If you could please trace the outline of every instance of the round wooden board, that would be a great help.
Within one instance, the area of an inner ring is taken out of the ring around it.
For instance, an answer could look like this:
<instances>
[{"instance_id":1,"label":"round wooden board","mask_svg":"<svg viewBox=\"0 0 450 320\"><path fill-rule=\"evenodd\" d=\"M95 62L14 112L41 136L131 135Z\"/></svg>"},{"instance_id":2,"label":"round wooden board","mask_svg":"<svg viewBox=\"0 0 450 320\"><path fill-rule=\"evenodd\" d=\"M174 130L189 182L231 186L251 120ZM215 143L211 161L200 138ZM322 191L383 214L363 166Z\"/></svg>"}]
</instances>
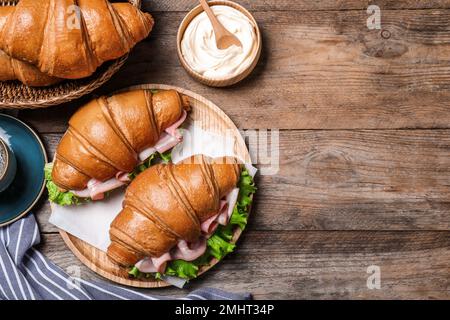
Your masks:
<instances>
[{"instance_id":1,"label":"round wooden board","mask_svg":"<svg viewBox=\"0 0 450 320\"><path fill-rule=\"evenodd\" d=\"M126 91L136 89L157 89L164 90L173 89L185 95L189 96L192 108L187 120L189 124L195 121L195 125L200 127L205 130L223 135L227 134L235 137L234 151L239 157L247 163L251 163L250 155L244 141L239 131L232 121L223 111L210 101L199 95L187 90L173 86L156 84L149 84L130 87L120 91ZM110 261L106 254L102 251L75 237L60 229L60 233L65 243L68 247L80 261L93 271L102 276L114 282L128 286L144 288L154 288L171 286L167 282L150 279L130 279L127 270ZM202 267L199 271L199 275L204 273L215 265L218 261L214 258L209 266ZM235 243L241 234L241 230L237 228L232 239Z\"/></svg>"}]
</instances>

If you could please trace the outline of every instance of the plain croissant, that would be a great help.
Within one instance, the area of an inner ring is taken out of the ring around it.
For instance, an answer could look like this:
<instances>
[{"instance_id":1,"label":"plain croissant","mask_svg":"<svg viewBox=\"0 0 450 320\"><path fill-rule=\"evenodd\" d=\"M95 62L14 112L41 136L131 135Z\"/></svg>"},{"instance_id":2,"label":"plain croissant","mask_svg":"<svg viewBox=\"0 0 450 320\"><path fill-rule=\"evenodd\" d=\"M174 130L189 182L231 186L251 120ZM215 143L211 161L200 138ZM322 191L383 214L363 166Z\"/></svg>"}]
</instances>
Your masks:
<instances>
[{"instance_id":1,"label":"plain croissant","mask_svg":"<svg viewBox=\"0 0 450 320\"><path fill-rule=\"evenodd\" d=\"M153 26L153 18L148 14L142 12L129 3L117 3L111 4L105 0L22 0L14 7L0 7L0 17L7 17L0 31L0 48L12 58L29 63L34 66L47 76L68 79L77 79L89 76L105 61L117 59L130 51L136 43L147 37ZM23 66L13 64L9 73L26 83L28 78L21 79L20 71ZM4 74L0 78L7 78Z\"/></svg>"},{"instance_id":2,"label":"plain croissant","mask_svg":"<svg viewBox=\"0 0 450 320\"><path fill-rule=\"evenodd\" d=\"M18 80L29 86L45 86L52 85L62 80L61 79L44 74L36 67L28 63L12 58L1 50L0 51L0 81ZM0 7L0 30L2 30L10 13L14 11L14 7L10 6L3 7Z\"/></svg>"},{"instance_id":3,"label":"plain croissant","mask_svg":"<svg viewBox=\"0 0 450 320\"><path fill-rule=\"evenodd\" d=\"M182 118L189 106L188 98L173 90L153 92L149 90L135 90L114 95L110 97L102 97L94 100L79 109L69 120L69 128L61 140L56 152L52 173L52 180L58 187L64 190L84 190L92 178L102 182L115 177L118 172L128 173L133 171L139 162L138 156L140 152L155 145L161 137L162 133Z\"/></svg>"},{"instance_id":4,"label":"plain croissant","mask_svg":"<svg viewBox=\"0 0 450 320\"><path fill-rule=\"evenodd\" d=\"M177 164L161 164L153 166L142 173L129 185L126 192L123 209L111 224L110 232L111 244L108 249L108 256L117 263L124 266L132 266L142 259L149 257L160 257L171 249L181 240L192 243L198 240L201 234L201 224L216 214L220 208L220 200L237 186L242 166L233 158L219 158L213 159L202 156L195 156Z\"/></svg>"},{"instance_id":5,"label":"plain croissant","mask_svg":"<svg viewBox=\"0 0 450 320\"><path fill-rule=\"evenodd\" d=\"M28 86L49 86L57 83L61 81L62 79L50 76L43 73L38 69L34 66L28 63L12 58L0 50L0 81L18 80Z\"/></svg>"}]
</instances>

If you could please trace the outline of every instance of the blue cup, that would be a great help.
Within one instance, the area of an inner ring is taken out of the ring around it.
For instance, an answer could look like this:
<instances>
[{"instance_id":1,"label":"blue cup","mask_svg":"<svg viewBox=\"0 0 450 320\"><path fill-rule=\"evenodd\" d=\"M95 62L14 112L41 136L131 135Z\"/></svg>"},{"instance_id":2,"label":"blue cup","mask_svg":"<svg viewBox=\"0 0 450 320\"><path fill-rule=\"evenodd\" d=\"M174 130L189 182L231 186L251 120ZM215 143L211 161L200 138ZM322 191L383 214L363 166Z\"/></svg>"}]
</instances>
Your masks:
<instances>
[{"instance_id":1,"label":"blue cup","mask_svg":"<svg viewBox=\"0 0 450 320\"><path fill-rule=\"evenodd\" d=\"M4 140L0 138L0 192L2 192L8 188L15 178L17 167L16 159L12 150Z\"/></svg>"}]
</instances>

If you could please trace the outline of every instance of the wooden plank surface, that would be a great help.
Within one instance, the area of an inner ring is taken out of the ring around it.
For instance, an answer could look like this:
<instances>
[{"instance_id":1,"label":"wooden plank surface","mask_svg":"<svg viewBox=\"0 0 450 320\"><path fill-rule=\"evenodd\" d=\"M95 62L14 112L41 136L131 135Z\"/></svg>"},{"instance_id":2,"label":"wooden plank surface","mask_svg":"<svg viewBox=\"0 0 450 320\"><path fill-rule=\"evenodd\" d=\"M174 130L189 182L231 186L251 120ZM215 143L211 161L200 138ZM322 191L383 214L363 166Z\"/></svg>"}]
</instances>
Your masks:
<instances>
[{"instance_id":1,"label":"wooden plank surface","mask_svg":"<svg viewBox=\"0 0 450 320\"><path fill-rule=\"evenodd\" d=\"M450 8L450 1L446 0L394 0L379 0L375 1L361 0L323 0L319 1L303 0L238 0L240 4L253 11L312 11L335 10L339 11L350 10L365 10L371 4L375 4L384 9L405 9ZM154 0L143 2L145 9L152 12L157 11L184 11L189 10L199 3L195 0L165 0L163 1Z\"/></svg>"},{"instance_id":2,"label":"wooden plank surface","mask_svg":"<svg viewBox=\"0 0 450 320\"><path fill-rule=\"evenodd\" d=\"M240 128L317 129L384 129L407 128L450 128L450 27L450 10L425 10L383 11L382 27L390 33L389 39L385 39L378 30L369 31L366 26L367 13L360 11L308 11L301 14L297 12L256 12L255 15L262 29L265 47L261 61L251 78L229 89L212 89L192 81L179 64L176 52L176 31L185 13L179 12L156 13L156 30L150 38L137 46L125 67L106 85L95 93L103 94L131 85L145 83L165 83L189 88L218 104ZM22 116L42 132L61 132L65 130L67 119L82 102L37 111L23 112Z\"/></svg>"},{"instance_id":3,"label":"wooden plank surface","mask_svg":"<svg viewBox=\"0 0 450 320\"><path fill-rule=\"evenodd\" d=\"M318 231L304 232L286 231L282 232L246 231L239 242L239 249L202 277L194 281L183 291L175 288L152 290L153 294L176 296L184 295L191 290L207 286L220 288L234 292L251 292L256 299L335 299L362 298L384 299L429 298L433 299L449 297L450 281L448 275L450 271L450 236L448 232L403 232L399 233L387 232L324 232ZM44 240L43 252L64 269L81 276L84 279L100 279L96 275L82 265L66 248L58 234L46 234ZM373 265L379 266L381 273L381 289L367 289L367 268ZM82 268L77 271L76 266Z\"/></svg>"},{"instance_id":4,"label":"wooden plank surface","mask_svg":"<svg viewBox=\"0 0 450 320\"><path fill-rule=\"evenodd\" d=\"M101 95L131 85L145 83L165 83L187 88L210 99L223 109L241 129L280 129L280 170L275 176L260 176L252 217L235 253L184 290L170 289L142 292L180 297L196 287L213 286L236 292L252 292L256 298L295 299L354 299L358 298L393 299L450 299L450 8L450 0L418 1L368 1L348 0L301 1L243 0L239 2L254 12L263 32L264 48L262 59L253 75L241 84L225 89L215 89L202 86L188 77L178 62L175 39L178 26L186 12L195 4L196 0L144 1L144 8L155 15L156 27L151 37L136 47L124 68L106 85L93 95ZM20 112L19 116L40 132L51 157L73 111L88 100L91 96L75 102L45 110ZM64 245L55 228L48 223L49 207L43 198L35 210L45 242L40 249L61 267L79 266L83 279L99 278L80 263ZM367 6L373 2L382 8L382 31L366 29ZM369 290L366 285L369 265L381 266L381 290Z\"/></svg>"}]
</instances>

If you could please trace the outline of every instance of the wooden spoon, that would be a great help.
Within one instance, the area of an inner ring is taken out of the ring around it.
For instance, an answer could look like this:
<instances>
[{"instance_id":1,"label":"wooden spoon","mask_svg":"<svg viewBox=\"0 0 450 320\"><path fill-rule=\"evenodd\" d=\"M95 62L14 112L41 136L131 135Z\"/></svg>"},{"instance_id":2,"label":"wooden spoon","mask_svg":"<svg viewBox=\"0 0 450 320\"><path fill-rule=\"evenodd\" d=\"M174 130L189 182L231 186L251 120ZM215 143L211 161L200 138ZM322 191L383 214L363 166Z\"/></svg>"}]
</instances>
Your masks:
<instances>
[{"instance_id":1,"label":"wooden spoon","mask_svg":"<svg viewBox=\"0 0 450 320\"><path fill-rule=\"evenodd\" d=\"M242 47L242 44L238 38L224 27L217 18L209 6L206 0L200 0L201 5L208 16L210 20L215 34L216 44L218 49L223 50L233 45L240 47Z\"/></svg>"}]
</instances>

